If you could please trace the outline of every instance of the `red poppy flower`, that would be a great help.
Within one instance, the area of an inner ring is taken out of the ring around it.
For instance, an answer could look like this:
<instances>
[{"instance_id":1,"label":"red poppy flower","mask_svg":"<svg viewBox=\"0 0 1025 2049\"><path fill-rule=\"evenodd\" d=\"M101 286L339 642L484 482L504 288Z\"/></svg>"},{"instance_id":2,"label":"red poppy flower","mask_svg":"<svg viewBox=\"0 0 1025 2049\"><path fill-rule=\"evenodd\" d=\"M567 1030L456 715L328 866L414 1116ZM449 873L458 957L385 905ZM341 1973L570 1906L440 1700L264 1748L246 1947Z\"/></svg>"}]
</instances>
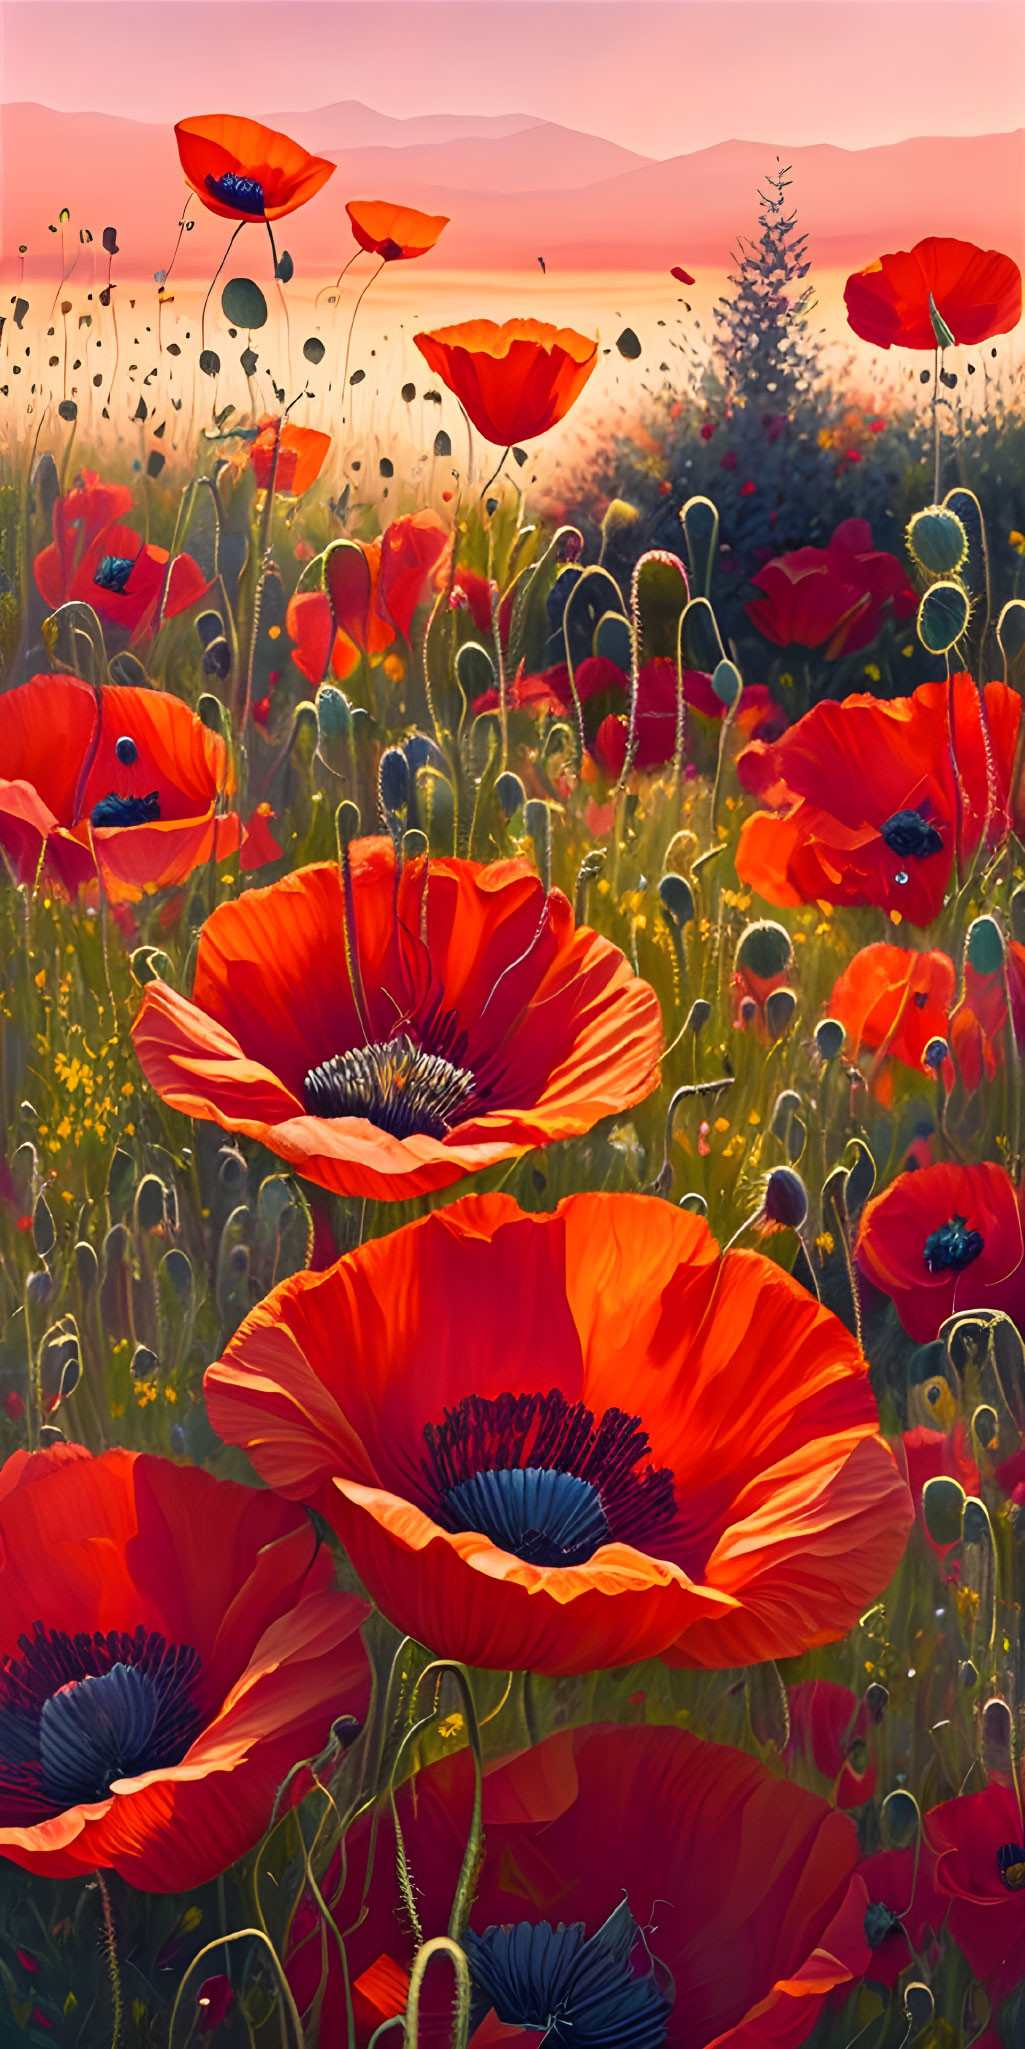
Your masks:
<instances>
[{"instance_id":1,"label":"red poppy flower","mask_svg":"<svg viewBox=\"0 0 1025 2049\"><path fill-rule=\"evenodd\" d=\"M501 325L482 319L420 333L413 338L431 369L456 396L474 427L496 446L511 446L538 437L563 418L582 391L597 362L598 341L572 330L529 319L511 320Z\"/></svg>"},{"instance_id":2,"label":"red poppy flower","mask_svg":"<svg viewBox=\"0 0 1025 2049\"><path fill-rule=\"evenodd\" d=\"M903 1433L897 1457L907 1478L919 1525L928 1544L936 1556L942 1559L953 1548L952 1544L940 1545L931 1537L925 1524L923 1505L925 1485L934 1478L949 1477L957 1480L967 1495L979 1496L980 1478L978 1467L970 1452L968 1433L963 1420L959 1417L951 1430L935 1430L922 1425Z\"/></svg>"},{"instance_id":3,"label":"red poppy flower","mask_svg":"<svg viewBox=\"0 0 1025 2049\"><path fill-rule=\"evenodd\" d=\"M308 490L320 474L331 443L331 435L309 428L265 418L249 452L249 461L254 471L258 488L269 489L273 473L275 492L300 497ZM275 466L275 444L277 444L277 458Z\"/></svg>"},{"instance_id":4,"label":"red poppy flower","mask_svg":"<svg viewBox=\"0 0 1025 2049\"><path fill-rule=\"evenodd\" d=\"M293 645L293 660L310 682L320 684L330 666L333 676L343 680L363 658L371 659L392 644L397 630L408 640L415 611L429 599L448 552L451 537L439 516L430 509L398 517L376 540L366 543L347 540L330 545L324 556L324 590L302 590L290 600L285 620Z\"/></svg>"},{"instance_id":5,"label":"red poppy flower","mask_svg":"<svg viewBox=\"0 0 1025 2049\"><path fill-rule=\"evenodd\" d=\"M956 343L977 344L1015 328L1022 313L1022 282L1019 268L1010 257L952 237L927 237L908 251L890 252L849 277L844 292L849 325L862 338L881 348L899 347L934 350L938 344L930 312L930 297Z\"/></svg>"},{"instance_id":6,"label":"red poppy flower","mask_svg":"<svg viewBox=\"0 0 1025 2049\"><path fill-rule=\"evenodd\" d=\"M894 1060L920 1074L926 1072L924 1054L930 1045L947 1040L949 1013L956 987L956 973L950 957L937 950L919 953L880 942L859 950L834 984L826 1013L844 1025L849 1060L857 1061L863 1052L872 1056L870 1073L874 1094L886 1104L892 1099L893 1077L887 1063Z\"/></svg>"},{"instance_id":7,"label":"red poppy flower","mask_svg":"<svg viewBox=\"0 0 1025 2049\"><path fill-rule=\"evenodd\" d=\"M355 239L361 248L388 261L413 259L426 253L435 246L450 217L430 214L382 200L346 202L346 209Z\"/></svg>"},{"instance_id":8,"label":"red poppy flower","mask_svg":"<svg viewBox=\"0 0 1025 2049\"><path fill-rule=\"evenodd\" d=\"M871 1798L876 1782L876 1766L868 1748L871 1732L871 1719L864 1697L860 1701L850 1688L828 1680L812 1679L787 1688L790 1732L783 1756L789 1762L810 1763L821 1777L828 1781L833 1803L843 1810L859 1806Z\"/></svg>"},{"instance_id":9,"label":"red poppy flower","mask_svg":"<svg viewBox=\"0 0 1025 2049\"><path fill-rule=\"evenodd\" d=\"M768 749L759 771L775 802L789 800L782 814L756 813L742 827L736 863L740 878L769 902L780 905L816 902L856 906L878 905L924 927L937 915L954 871L957 847L964 862L988 832L995 837L1006 828L1006 800L1021 702L1003 684L991 683L985 690L988 734L983 730L977 687L967 674L954 677L953 767L945 682L927 682L907 698L882 702L866 694L816 705Z\"/></svg>"},{"instance_id":10,"label":"red poppy flower","mask_svg":"<svg viewBox=\"0 0 1025 2049\"><path fill-rule=\"evenodd\" d=\"M183 701L163 690L108 684L96 692L75 677L43 675L0 695L0 847L18 883L32 885L41 867L49 882L72 894L99 871L105 892L114 903L136 901L147 892L182 882L209 860L226 858L242 842L243 866L257 866L280 853L261 820L255 834L242 829L237 813L217 809L235 783L223 739L206 728Z\"/></svg>"},{"instance_id":11,"label":"red poppy flower","mask_svg":"<svg viewBox=\"0 0 1025 2049\"><path fill-rule=\"evenodd\" d=\"M74 600L90 605L100 618L125 629L135 641L150 631L162 602L162 618L171 618L199 602L212 587L197 564L187 553L171 558L167 550L142 541L136 531L119 524L106 525L87 547L68 582L63 584L63 563L56 544L36 558L35 571L41 593L52 603L47 591L62 587L58 603Z\"/></svg>"},{"instance_id":12,"label":"red poppy flower","mask_svg":"<svg viewBox=\"0 0 1025 2049\"><path fill-rule=\"evenodd\" d=\"M778 646L799 645L815 649L825 647L827 660L865 648L878 636L887 608L898 623L913 617L919 602L899 561L891 554L873 549L870 525L863 519L850 519L838 526L826 549L805 547L768 562L751 580L762 595L746 604L748 616L763 635Z\"/></svg>"},{"instance_id":13,"label":"red poppy flower","mask_svg":"<svg viewBox=\"0 0 1025 2049\"><path fill-rule=\"evenodd\" d=\"M657 999L614 945L574 922L570 904L519 860L482 864L446 858L397 863L390 839L357 841L350 850L356 1000L346 962L342 887L336 866L311 866L215 910L200 935L192 1002L158 980L149 984L133 1031L139 1057L151 1083L172 1106L257 1138L308 1178L339 1192L397 1199L433 1190L536 1146L587 1131L602 1117L640 1102L657 1084L662 1032Z\"/></svg>"},{"instance_id":14,"label":"red poppy flower","mask_svg":"<svg viewBox=\"0 0 1025 2049\"><path fill-rule=\"evenodd\" d=\"M38 589L48 605L55 609L68 600L77 569L93 542L132 509L132 496L127 487L102 483L97 473L86 471L77 477L71 490L58 496L54 504L52 517L53 543L35 556L34 572Z\"/></svg>"},{"instance_id":15,"label":"red poppy flower","mask_svg":"<svg viewBox=\"0 0 1025 2049\"><path fill-rule=\"evenodd\" d=\"M654 771L673 760L677 742L677 673L674 659L659 656L642 666L638 675L633 766L638 772ZM695 718L714 734L721 725L726 708L713 690L710 677L704 672L684 669L682 676L685 739L689 731L693 736ZM621 776L628 752L630 721L626 714L611 714L601 722L593 743L593 753L610 781ZM751 685L743 688L735 719L737 735L758 733L759 727L770 728L776 724L776 708L765 685ZM620 673L621 689L628 689L628 680ZM585 671L593 665L585 660L580 669Z\"/></svg>"},{"instance_id":16,"label":"red poppy flower","mask_svg":"<svg viewBox=\"0 0 1025 2049\"><path fill-rule=\"evenodd\" d=\"M904 1971L913 1966L943 1932L949 1908L949 1896L936 1885L935 1860L926 1845L916 1852L910 1849L882 1851L864 1860L858 1873L870 1899L863 1927L872 1952L865 1976L870 1982L894 1989Z\"/></svg>"},{"instance_id":17,"label":"red poppy flower","mask_svg":"<svg viewBox=\"0 0 1025 2049\"><path fill-rule=\"evenodd\" d=\"M925 1840L934 1858L937 1889L950 1897L948 1930L995 2005L1025 1981L1025 1914L1021 1892L1025 1881L1025 1832L1018 1792L994 1779L982 1792L960 1796L930 1809L924 1817Z\"/></svg>"},{"instance_id":18,"label":"red poppy flower","mask_svg":"<svg viewBox=\"0 0 1025 2049\"><path fill-rule=\"evenodd\" d=\"M537 2043L555 2010L563 2018L557 2039L664 2045L669 2049L792 2049L804 2042L832 1997L844 1998L872 1960L863 1925L867 1902L853 1824L813 1794L772 1776L750 1756L671 1727L597 1727L547 1737L536 1749L487 1773L484 1783L485 1850L464 1946L471 1971L473 2045ZM473 1788L468 1753L423 1769L398 1795L399 1816L427 1939L444 1932L464 1847ZM412 1955L400 1929L396 1883L387 1857L378 1856L361 1923L348 1941L357 2045L364 2049L375 2026L402 2012ZM318 1919L305 1907L296 1918L287 1973L301 2011L312 2005L322 1972ZM452 1981L436 1966L425 1982L420 2040L433 2046L450 2038ZM331 2041L344 2039L344 1999L332 1943L321 2027ZM341 1926L352 1925L360 1902L354 1877L335 1912ZM347 1845L350 1871L363 1870L364 1822Z\"/></svg>"},{"instance_id":19,"label":"red poppy flower","mask_svg":"<svg viewBox=\"0 0 1025 2049\"><path fill-rule=\"evenodd\" d=\"M1025 1271L1020 1204L1014 1185L1003 1166L990 1162L963 1165L946 1162L900 1175L885 1191L869 1200L862 1213L855 1249L856 1263L874 1285L893 1300L905 1329L918 1344L930 1342L955 1311L1002 1309L1025 1330Z\"/></svg>"},{"instance_id":20,"label":"red poppy flower","mask_svg":"<svg viewBox=\"0 0 1025 2049\"><path fill-rule=\"evenodd\" d=\"M115 1449L95 1459L76 1446L9 1461L0 1482L0 1855L39 1875L61 1878L112 1868L143 1891L182 1891L210 1880L253 1847L266 1829L281 1782L296 1763L318 1751L339 1714L363 1715L369 1695L369 1669L356 1632L369 1611L363 1603L332 1591L333 1563L300 1513L265 1493L157 1458Z\"/></svg>"},{"instance_id":21,"label":"red poppy flower","mask_svg":"<svg viewBox=\"0 0 1025 2049\"><path fill-rule=\"evenodd\" d=\"M285 1282L246 1321L205 1383L212 1424L225 1439L245 1446L264 1479L327 1516L387 1617L441 1653L489 1667L575 1672L665 1654L672 1662L717 1667L794 1654L843 1634L896 1567L911 1519L911 1504L879 1429L864 1361L851 1337L785 1273L756 1254L722 1255L703 1221L650 1197L572 1195L552 1215L526 1216L505 1196L469 1197L343 1259L326 1275ZM495 1303L516 1301L516 1317L495 1318Z\"/></svg>"},{"instance_id":22,"label":"red poppy flower","mask_svg":"<svg viewBox=\"0 0 1025 2049\"><path fill-rule=\"evenodd\" d=\"M319 191L337 167L331 161L308 153L284 134L245 117L221 114L196 117L174 124L180 161L187 182L205 207L215 214L235 221L275 220L296 210Z\"/></svg>"}]
</instances>

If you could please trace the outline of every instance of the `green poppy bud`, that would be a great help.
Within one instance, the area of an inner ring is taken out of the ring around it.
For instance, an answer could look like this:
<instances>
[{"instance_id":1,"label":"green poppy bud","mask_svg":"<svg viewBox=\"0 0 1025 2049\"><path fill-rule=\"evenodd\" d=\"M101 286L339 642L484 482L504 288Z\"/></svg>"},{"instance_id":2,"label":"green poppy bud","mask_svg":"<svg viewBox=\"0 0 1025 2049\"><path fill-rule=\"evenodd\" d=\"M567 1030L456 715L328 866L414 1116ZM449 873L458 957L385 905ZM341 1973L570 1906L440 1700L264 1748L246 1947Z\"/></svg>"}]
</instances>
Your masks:
<instances>
[{"instance_id":1,"label":"green poppy bud","mask_svg":"<svg viewBox=\"0 0 1025 2049\"><path fill-rule=\"evenodd\" d=\"M951 649L966 631L970 615L970 605L968 597L961 585L950 581L941 581L931 586L920 602L917 618L918 636L923 646L931 653L942 654Z\"/></svg>"},{"instance_id":2,"label":"green poppy bud","mask_svg":"<svg viewBox=\"0 0 1025 2049\"><path fill-rule=\"evenodd\" d=\"M968 538L962 521L947 507L933 505L915 514L908 525L906 536L909 551L917 565L931 575L949 578L962 566L968 551Z\"/></svg>"}]
</instances>

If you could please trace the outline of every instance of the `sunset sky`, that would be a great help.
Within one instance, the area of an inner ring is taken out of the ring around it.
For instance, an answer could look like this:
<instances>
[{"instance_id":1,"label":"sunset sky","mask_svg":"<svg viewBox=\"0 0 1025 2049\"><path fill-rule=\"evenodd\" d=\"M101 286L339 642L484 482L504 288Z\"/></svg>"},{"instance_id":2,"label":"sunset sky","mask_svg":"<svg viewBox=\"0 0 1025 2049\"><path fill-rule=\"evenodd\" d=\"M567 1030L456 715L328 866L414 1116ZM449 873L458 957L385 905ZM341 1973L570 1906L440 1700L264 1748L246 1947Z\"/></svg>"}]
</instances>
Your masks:
<instances>
[{"instance_id":1,"label":"sunset sky","mask_svg":"<svg viewBox=\"0 0 1025 2049\"><path fill-rule=\"evenodd\" d=\"M829 141L853 147L923 134L970 134L1011 129L1025 123L1025 8L1016 0L639 0L371 0L289 0L285 6L255 0L5 0L0 5L0 76L4 101L37 100L63 110L95 110L159 121L208 110L278 112L355 98L393 116L429 113L526 113L600 134L649 155L669 156L735 137L796 144Z\"/></svg>"}]
</instances>

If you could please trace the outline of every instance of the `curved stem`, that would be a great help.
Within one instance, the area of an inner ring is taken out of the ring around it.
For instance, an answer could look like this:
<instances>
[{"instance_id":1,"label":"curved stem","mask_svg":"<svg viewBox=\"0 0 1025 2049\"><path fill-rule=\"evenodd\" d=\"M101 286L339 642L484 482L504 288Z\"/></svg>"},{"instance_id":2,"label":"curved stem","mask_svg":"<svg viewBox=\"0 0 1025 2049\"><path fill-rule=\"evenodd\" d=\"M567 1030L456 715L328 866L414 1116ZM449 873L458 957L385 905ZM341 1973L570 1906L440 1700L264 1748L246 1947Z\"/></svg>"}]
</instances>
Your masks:
<instances>
[{"instance_id":1,"label":"curved stem","mask_svg":"<svg viewBox=\"0 0 1025 2049\"><path fill-rule=\"evenodd\" d=\"M204 299L201 315L201 351L205 349L205 319L210 297L214 286L226 262L231 249L240 232L247 222L241 220L235 228L219 265L212 278Z\"/></svg>"},{"instance_id":2,"label":"curved stem","mask_svg":"<svg viewBox=\"0 0 1025 2049\"><path fill-rule=\"evenodd\" d=\"M482 488L478 498L478 504L482 501L486 492L499 476L511 452L511 443L505 449L496 468L487 480Z\"/></svg>"},{"instance_id":3,"label":"curved stem","mask_svg":"<svg viewBox=\"0 0 1025 2049\"><path fill-rule=\"evenodd\" d=\"M343 401L342 423L344 426L346 417L344 407L346 402L345 395L348 390L348 373L352 339L356 317L363 300L371 285L380 274L387 259L382 258L376 270L372 272L360 291L355 302L348 329L343 367L342 385Z\"/></svg>"}]
</instances>

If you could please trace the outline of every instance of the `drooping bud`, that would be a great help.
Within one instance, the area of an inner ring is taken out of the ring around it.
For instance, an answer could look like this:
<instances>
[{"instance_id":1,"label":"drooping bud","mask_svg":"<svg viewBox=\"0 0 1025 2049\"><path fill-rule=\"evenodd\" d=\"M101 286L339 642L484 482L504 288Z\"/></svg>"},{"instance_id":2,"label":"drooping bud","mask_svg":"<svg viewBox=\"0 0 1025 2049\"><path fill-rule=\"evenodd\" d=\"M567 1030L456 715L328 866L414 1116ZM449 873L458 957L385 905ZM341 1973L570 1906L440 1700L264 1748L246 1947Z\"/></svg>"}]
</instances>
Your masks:
<instances>
[{"instance_id":1,"label":"drooping bud","mask_svg":"<svg viewBox=\"0 0 1025 2049\"><path fill-rule=\"evenodd\" d=\"M691 887L683 876L673 873L667 873L659 880L658 891L665 914L676 931L680 932L695 917L695 904Z\"/></svg>"},{"instance_id":2,"label":"drooping bud","mask_svg":"<svg viewBox=\"0 0 1025 2049\"><path fill-rule=\"evenodd\" d=\"M601 526L603 543L607 544L615 535L624 533L637 524L640 517L639 511L632 505L621 498L613 498L607 507Z\"/></svg>"},{"instance_id":3,"label":"drooping bud","mask_svg":"<svg viewBox=\"0 0 1025 2049\"><path fill-rule=\"evenodd\" d=\"M912 2037L920 2033L933 2021L935 2009L934 1996L928 1985L921 1981L915 1981L906 1986L904 1992L904 2006Z\"/></svg>"},{"instance_id":4,"label":"drooping bud","mask_svg":"<svg viewBox=\"0 0 1025 2049\"><path fill-rule=\"evenodd\" d=\"M920 601L917 618L918 639L929 652L939 655L949 651L967 630L970 614L970 604L967 594L961 585L950 581L943 581L933 584Z\"/></svg>"},{"instance_id":5,"label":"drooping bud","mask_svg":"<svg viewBox=\"0 0 1025 2049\"><path fill-rule=\"evenodd\" d=\"M320 740L333 740L346 741L351 737L352 717L352 708L345 693L332 684L322 683L317 691L315 702Z\"/></svg>"},{"instance_id":6,"label":"drooping bud","mask_svg":"<svg viewBox=\"0 0 1025 2049\"><path fill-rule=\"evenodd\" d=\"M386 815L395 815L406 811L409 795L409 764L403 749L399 747L388 747L381 755L378 772L379 794L382 808Z\"/></svg>"},{"instance_id":7,"label":"drooping bud","mask_svg":"<svg viewBox=\"0 0 1025 2049\"><path fill-rule=\"evenodd\" d=\"M133 1379L140 1382L149 1379L158 1368L158 1356L152 1349L140 1343L136 1345L131 1359L130 1368Z\"/></svg>"},{"instance_id":8,"label":"drooping bud","mask_svg":"<svg viewBox=\"0 0 1025 2049\"><path fill-rule=\"evenodd\" d=\"M749 924L740 936L735 955L735 970L756 976L760 981L769 981L788 972L793 962L793 950L790 936L783 926L771 920L761 920Z\"/></svg>"},{"instance_id":9,"label":"drooping bud","mask_svg":"<svg viewBox=\"0 0 1025 2049\"><path fill-rule=\"evenodd\" d=\"M692 1005L685 1022L684 1030L692 1032L696 1037L707 1023L711 1015L711 1005L705 998L697 998Z\"/></svg>"},{"instance_id":10,"label":"drooping bud","mask_svg":"<svg viewBox=\"0 0 1025 2049\"><path fill-rule=\"evenodd\" d=\"M947 1041L941 1038L933 1038L928 1043L923 1052L923 1066L937 1074L949 1057L949 1046Z\"/></svg>"},{"instance_id":11,"label":"drooping bud","mask_svg":"<svg viewBox=\"0 0 1025 2049\"><path fill-rule=\"evenodd\" d=\"M1005 661L1010 667L1025 651L1025 600L1018 598L1008 601L1001 610L996 627L997 639Z\"/></svg>"},{"instance_id":12,"label":"drooping bud","mask_svg":"<svg viewBox=\"0 0 1025 2049\"><path fill-rule=\"evenodd\" d=\"M815 1031L815 1045L820 1058L827 1062L838 1057L842 1050L845 1039L845 1028L839 1020L828 1018L820 1022Z\"/></svg>"},{"instance_id":13,"label":"drooping bud","mask_svg":"<svg viewBox=\"0 0 1025 2049\"><path fill-rule=\"evenodd\" d=\"M629 621L620 613L608 611L599 620L594 637L594 655L611 661L626 674L630 668L632 656L632 639Z\"/></svg>"},{"instance_id":14,"label":"drooping bud","mask_svg":"<svg viewBox=\"0 0 1025 2049\"><path fill-rule=\"evenodd\" d=\"M931 575L946 577L955 574L966 558L968 550L968 537L962 521L947 507L934 504L915 514L908 525L906 536L909 551L917 565Z\"/></svg>"},{"instance_id":15,"label":"drooping bud","mask_svg":"<svg viewBox=\"0 0 1025 2049\"><path fill-rule=\"evenodd\" d=\"M495 787L498 801L507 822L523 809L526 800L525 788L519 776L509 770L499 776Z\"/></svg>"},{"instance_id":16,"label":"drooping bud","mask_svg":"<svg viewBox=\"0 0 1025 2049\"><path fill-rule=\"evenodd\" d=\"M711 683L713 691L723 705L730 708L738 702L742 689L742 679L739 671L735 664L727 659L718 663L712 674Z\"/></svg>"},{"instance_id":17,"label":"drooping bud","mask_svg":"<svg viewBox=\"0 0 1025 2049\"><path fill-rule=\"evenodd\" d=\"M800 1176L789 1167L777 1167L770 1172L766 1179L759 1216L771 1227L801 1230L808 1216L808 1200L806 1188Z\"/></svg>"},{"instance_id":18,"label":"drooping bud","mask_svg":"<svg viewBox=\"0 0 1025 2049\"><path fill-rule=\"evenodd\" d=\"M966 960L979 974L990 975L998 973L1003 968L1005 959L1003 935L997 922L992 916L987 914L976 918L969 927L966 948Z\"/></svg>"},{"instance_id":19,"label":"drooping bud","mask_svg":"<svg viewBox=\"0 0 1025 2049\"><path fill-rule=\"evenodd\" d=\"M877 1725L882 1721L889 1703L889 1690L880 1682L872 1682L866 1689L864 1697L867 1710L872 1721Z\"/></svg>"},{"instance_id":20,"label":"drooping bud","mask_svg":"<svg viewBox=\"0 0 1025 2049\"><path fill-rule=\"evenodd\" d=\"M783 1037L791 1024L797 1007L797 999L793 990L787 987L781 987L770 992L766 999L765 1006L766 1023L770 1038L775 1041Z\"/></svg>"},{"instance_id":21,"label":"drooping bud","mask_svg":"<svg viewBox=\"0 0 1025 2049\"><path fill-rule=\"evenodd\" d=\"M707 596L710 590L719 532L719 514L713 502L705 496L695 495L684 504L679 515L684 531L693 589Z\"/></svg>"},{"instance_id":22,"label":"drooping bud","mask_svg":"<svg viewBox=\"0 0 1025 2049\"><path fill-rule=\"evenodd\" d=\"M941 1475L926 1481L923 1491L922 1502L924 1520L929 1536L936 1545L948 1546L961 1540L966 1503L965 1491L956 1480L949 1476Z\"/></svg>"},{"instance_id":23,"label":"drooping bud","mask_svg":"<svg viewBox=\"0 0 1025 2049\"><path fill-rule=\"evenodd\" d=\"M893 1848L908 1848L917 1840L921 1826L921 1816L917 1801L911 1793L899 1787L888 1794L882 1805L881 1820L884 1838Z\"/></svg>"},{"instance_id":24,"label":"drooping bud","mask_svg":"<svg viewBox=\"0 0 1025 2049\"><path fill-rule=\"evenodd\" d=\"M774 1135L783 1140L793 1117L799 1114L802 1108L801 1097L794 1090L782 1090L777 1098L773 1110L770 1127Z\"/></svg>"},{"instance_id":25,"label":"drooping bud","mask_svg":"<svg viewBox=\"0 0 1025 2049\"><path fill-rule=\"evenodd\" d=\"M40 1193L36 1201L33 1214L32 1234L34 1247L39 1257L44 1258L52 1251L56 1241L56 1231L52 1215L44 1195Z\"/></svg>"},{"instance_id":26,"label":"drooping bud","mask_svg":"<svg viewBox=\"0 0 1025 2049\"><path fill-rule=\"evenodd\" d=\"M459 649L456 659L456 669L459 685L468 703L493 690L497 684L496 672L491 657L483 646L474 641L467 641Z\"/></svg>"}]
</instances>

